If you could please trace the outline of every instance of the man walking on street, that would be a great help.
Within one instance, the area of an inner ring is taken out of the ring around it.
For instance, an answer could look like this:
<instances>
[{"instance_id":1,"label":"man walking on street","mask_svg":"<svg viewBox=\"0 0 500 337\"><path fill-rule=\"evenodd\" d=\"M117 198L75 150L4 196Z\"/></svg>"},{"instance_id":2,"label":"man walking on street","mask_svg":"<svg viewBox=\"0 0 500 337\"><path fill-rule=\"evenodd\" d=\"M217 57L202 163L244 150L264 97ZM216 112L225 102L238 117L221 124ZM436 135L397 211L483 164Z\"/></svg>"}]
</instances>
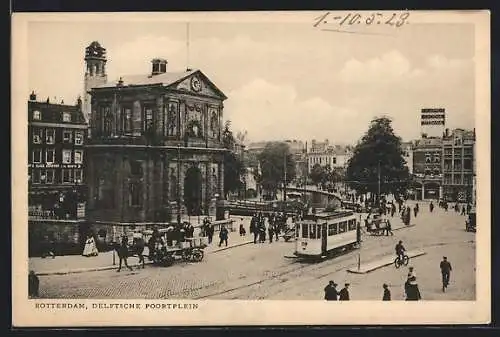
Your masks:
<instances>
[{"instance_id":1,"label":"man walking on street","mask_svg":"<svg viewBox=\"0 0 500 337\"><path fill-rule=\"evenodd\" d=\"M392 237L394 235L392 231L392 227L390 222L388 218L386 221L386 226L385 230L386 232L386 236L389 236L389 232Z\"/></svg>"},{"instance_id":2,"label":"man walking on street","mask_svg":"<svg viewBox=\"0 0 500 337\"><path fill-rule=\"evenodd\" d=\"M440 264L440 266L442 277L442 282L443 286L442 287L442 291L445 292L445 290L447 287L449 283L450 275L450 271L451 273L452 269L451 265L449 261L447 261L447 257L443 257L443 259Z\"/></svg>"},{"instance_id":3,"label":"man walking on street","mask_svg":"<svg viewBox=\"0 0 500 337\"><path fill-rule=\"evenodd\" d=\"M345 287L339 292L339 300L342 301L349 301L350 299L348 288L349 287L349 283L345 283Z\"/></svg>"},{"instance_id":4,"label":"man walking on street","mask_svg":"<svg viewBox=\"0 0 500 337\"><path fill-rule=\"evenodd\" d=\"M226 248L228 244L228 230L224 227L226 226L222 226L219 235L220 240L219 245L220 248L224 241Z\"/></svg>"},{"instance_id":5,"label":"man walking on street","mask_svg":"<svg viewBox=\"0 0 500 337\"><path fill-rule=\"evenodd\" d=\"M273 241L273 233L274 235L273 228L275 226L271 223L269 223L268 227L269 243L272 243Z\"/></svg>"},{"instance_id":6,"label":"man walking on street","mask_svg":"<svg viewBox=\"0 0 500 337\"><path fill-rule=\"evenodd\" d=\"M432 201L431 201L429 205L430 214L431 212L432 214L434 207L434 205Z\"/></svg>"},{"instance_id":7,"label":"man walking on street","mask_svg":"<svg viewBox=\"0 0 500 337\"><path fill-rule=\"evenodd\" d=\"M384 283L383 286L384 291L383 295L383 299L381 300L386 301L391 301L391 293L389 289L388 290L388 285Z\"/></svg>"}]
</instances>

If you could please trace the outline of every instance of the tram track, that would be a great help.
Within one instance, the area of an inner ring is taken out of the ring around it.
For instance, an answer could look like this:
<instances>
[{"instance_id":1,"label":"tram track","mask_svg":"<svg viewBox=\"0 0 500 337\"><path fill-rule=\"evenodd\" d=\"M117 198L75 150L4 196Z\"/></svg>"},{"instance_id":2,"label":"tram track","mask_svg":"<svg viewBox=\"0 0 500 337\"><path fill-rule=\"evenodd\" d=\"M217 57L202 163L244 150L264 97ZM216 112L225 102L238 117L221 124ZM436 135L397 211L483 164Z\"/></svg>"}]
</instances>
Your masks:
<instances>
[{"instance_id":1,"label":"tram track","mask_svg":"<svg viewBox=\"0 0 500 337\"><path fill-rule=\"evenodd\" d=\"M290 270L284 270L282 271L276 270L272 272L273 276L264 278L253 282L222 290L202 296L195 297L196 300L211 298L223 295L233 294L228 298L233 299L238 299L241 297L237 293L243 290L247 291L254 287L256 288L265 286L267 288L282 284L291 280L297 281L300 277L300 281L293 286L305 284L313 280L317 280L351 267L356 263L344 263L353 258L353 254L359 250L355 249L341 255L334 256L326 260L315 263L294 261L277 269L286 269L297 264L302 264L298 268L294 268ZM420 249L450 245L468 243L474 243L475 240L465 240L452 242L436 242L421 246ZM318 275L314 273L336 264L342 264L339 266ZM386 252L370 256L373 260L387 256ZM285 292L278 287L276 291L272 291L274 295ZM377 247L377 241L371 241L372 244L370 248L373 249ZM295 279L293 273L299 273ZM283 276L292 276L284 280Z\"/></svg>"}]
</instances>

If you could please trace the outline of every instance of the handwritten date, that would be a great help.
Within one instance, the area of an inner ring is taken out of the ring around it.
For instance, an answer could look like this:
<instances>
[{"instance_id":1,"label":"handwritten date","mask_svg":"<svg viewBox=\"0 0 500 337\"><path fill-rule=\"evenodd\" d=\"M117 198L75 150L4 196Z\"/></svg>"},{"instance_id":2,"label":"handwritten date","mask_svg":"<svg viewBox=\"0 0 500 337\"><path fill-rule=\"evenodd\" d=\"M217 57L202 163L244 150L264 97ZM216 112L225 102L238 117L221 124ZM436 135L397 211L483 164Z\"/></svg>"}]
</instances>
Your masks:
<instances>
[{"instance_id":1,"label":"handwritten date","mask_svg":"<svg viewBox=\"0 0 500 337\"><path fill-rule=\"evenodd\" d=\"M333 24L342 27L363 25L367 26L374 25L386 25L396 27L400 27L410 22L408 21L410 14L409 12L395 13L378 13L380 12L364 14L351 12L343 15L336 15L330 12L326 12L326 13L314 19L313 27L319 27L328 24Z\"/></svg>"}]
</instances>

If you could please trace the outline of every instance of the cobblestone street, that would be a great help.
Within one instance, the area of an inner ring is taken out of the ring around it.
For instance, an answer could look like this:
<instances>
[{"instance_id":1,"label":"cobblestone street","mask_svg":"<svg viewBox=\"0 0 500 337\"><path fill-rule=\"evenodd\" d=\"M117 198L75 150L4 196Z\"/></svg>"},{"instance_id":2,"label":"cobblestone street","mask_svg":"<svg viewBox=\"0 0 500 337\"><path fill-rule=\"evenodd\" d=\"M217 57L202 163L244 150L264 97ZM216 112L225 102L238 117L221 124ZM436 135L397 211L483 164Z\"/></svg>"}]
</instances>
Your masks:
<instances>
[{"instance_id":1,"label":"cobblestone street","mask_svg":"<svg viewBox=\"0 0 500 337\"><path fill-rule=\"evenodd\" d=\"M394 255L394 247L398 240L403 240L406 250L423 249L427 254L410 260L410 265L414 266L417 273L423 300L473 300L475 296L475 235L464 231L465 218L454 212L436 209L431 217L426 204L421 203L421 213L411 221L417 225L395 231L393 236L364 236L361 250L357 250L317 263L302 261L284 257L293 253L294 243L281 241L272 243L250 244L206 255L201 263L177 263L170 267L147 266L143 269L118 273L114 270L63 275L40 276L40 296L47 298L141 298L154 299L177 298L210 299L300 299L319 300L323 298L323 287L332 279L341 286L346 282L350 283L351 299L356 300L376 300L382 297L382 283L389 283L394 300L403 300L402 288L408 267L397 269L392 265L361 275L348 273L347 269L356 266L359 253L363 262L369 262L388 255ZM453 267L449 290L442 294L439 264L443 255L447 256ZM393 222L401 221L395 217Z\"/></svg>"}]
</instances>

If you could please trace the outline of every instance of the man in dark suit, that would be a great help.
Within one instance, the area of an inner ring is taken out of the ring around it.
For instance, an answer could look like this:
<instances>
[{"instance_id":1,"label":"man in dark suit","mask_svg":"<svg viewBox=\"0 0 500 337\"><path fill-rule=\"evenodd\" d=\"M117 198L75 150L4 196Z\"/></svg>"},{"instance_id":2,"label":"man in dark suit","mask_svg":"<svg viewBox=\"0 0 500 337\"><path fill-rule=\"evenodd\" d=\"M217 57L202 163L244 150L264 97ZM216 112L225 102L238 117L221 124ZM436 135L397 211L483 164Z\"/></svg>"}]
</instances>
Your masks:
<instances>
[{"instance_id":1,"label":"man in dark suit","mask_svg":"<svg viewBox=\"0 0 500 337\"><path fill-rule=\"evenodd\" d=\"M339 300L342 301L349 301L350 299L348 288L349 287L349 283L345 283L345 287L339 292Z\"/></svg>"},{"instance_id":2,"label":"man in dark suit","mask_svg":"<svg viewBox=\"0 0 500 337\"><path fill-rule=\"evenodd\" d=\"M337 292L336 288L337 284L333 281L329 281L329 283L324 289L325 295L324 299L328 301L337 301L338 292Z\"/></svg>"},{"instance_id":3,"label":"man in dark suit","mask_svg":"<svg viewBox=\"0 0 500 337\"><path fill-rule=\"evenodd\" d=\"M381 300L386 301L391 301L391 293L389 289L388 290L388 285L384 283L383 286L384 291L383 295L383 299Z\"/></svg>"}]
</instances>

